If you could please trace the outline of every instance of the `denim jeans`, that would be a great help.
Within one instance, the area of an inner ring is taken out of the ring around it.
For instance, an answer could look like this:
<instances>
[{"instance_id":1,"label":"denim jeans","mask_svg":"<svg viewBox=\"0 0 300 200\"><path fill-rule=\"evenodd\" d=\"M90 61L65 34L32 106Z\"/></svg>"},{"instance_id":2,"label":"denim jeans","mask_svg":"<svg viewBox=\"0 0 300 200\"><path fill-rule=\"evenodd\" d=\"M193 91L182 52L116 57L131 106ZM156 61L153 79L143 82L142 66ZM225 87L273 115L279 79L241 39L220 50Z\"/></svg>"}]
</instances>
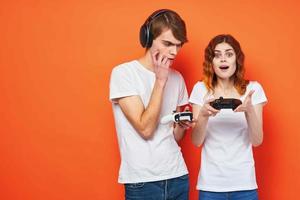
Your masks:
<instances>
[{"instance_id":1,"label":"denim jeans","mask_svg":"<svg viewBox=\"0 0 300 200\"><path fill-rule=\"evenodd\" d=\"M246 190L244 191L225 192L213 192L203 191L199 191L199 200L258 200L258 195L257 190Z\"/></svg>"},{"instance_id":2,"label":"denim jeans","mask_svg":"<svg viewBox=\"0 0 300 200\"><path fill-rule=\"evenodd\" d=\"M188 174L183 176L175 178L160 181L150 182L136 183L130 184L125 184L125 199L128 200L188 200L189 196L189 178Z\"/></svg>"}]
</instances>

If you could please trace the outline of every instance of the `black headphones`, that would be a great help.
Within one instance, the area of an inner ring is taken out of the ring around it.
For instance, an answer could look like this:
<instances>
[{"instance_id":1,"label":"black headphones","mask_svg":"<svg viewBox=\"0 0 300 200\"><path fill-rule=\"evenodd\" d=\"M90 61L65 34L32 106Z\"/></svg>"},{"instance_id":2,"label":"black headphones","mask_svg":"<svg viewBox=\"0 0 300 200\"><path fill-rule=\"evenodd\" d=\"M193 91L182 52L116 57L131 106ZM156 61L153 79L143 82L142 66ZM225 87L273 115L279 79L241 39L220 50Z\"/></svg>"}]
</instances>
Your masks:
<instances>
[{"instance_id":1,"label":"black headphones","mask_svg":"<svg viewBox=\"0 0 300 200\"><path fill-rule=\"evenodd\" d=\"M150 33L151 25L152 21L161 15L167 12L174 12L174 11L167 9L161 9L154 12L154 13L150 15L143 25L141 26L140 31L140 42L142 46L142 47L146 48L150 48L152 46L153 36L151 32Z\"/></svg>"}]
</instances>

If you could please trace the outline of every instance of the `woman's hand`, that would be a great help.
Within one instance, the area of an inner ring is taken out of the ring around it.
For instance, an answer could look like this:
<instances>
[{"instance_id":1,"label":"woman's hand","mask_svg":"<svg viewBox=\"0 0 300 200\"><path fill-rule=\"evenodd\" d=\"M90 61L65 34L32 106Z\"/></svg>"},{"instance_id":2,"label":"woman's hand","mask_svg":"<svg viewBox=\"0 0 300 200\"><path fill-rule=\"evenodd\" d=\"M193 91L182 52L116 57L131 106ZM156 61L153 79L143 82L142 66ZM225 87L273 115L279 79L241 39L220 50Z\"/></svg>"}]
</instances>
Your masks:
<instances>
[{"instance_id":1,"label":"woman's hand","mask_svg":"<svg viewBox=\"0 0 300 200\"><path fill-rule=\"evenodd\" d=\"M253 110L254 108L252 104L252 96L255 91L253 90L251 90L246 97L241 105L240 105L233 111L236 112L244 112L248 113L246 112Z\"/></svg>"},{"instance_id":2,"label":"woman's hand","mask_svg":"<svg viewBox=\"0 0 300 200\"><path fill-rule=\"evenodd\" d=\"M199 115L203 115L201 116L206 117L214 116L218 113L220 112L220 111L214 108L210 105L210 102L214 101L216 99L210 99L206 101L205 102L203 106L202 106L200 110Z\"/></svg>"}]
</instances>

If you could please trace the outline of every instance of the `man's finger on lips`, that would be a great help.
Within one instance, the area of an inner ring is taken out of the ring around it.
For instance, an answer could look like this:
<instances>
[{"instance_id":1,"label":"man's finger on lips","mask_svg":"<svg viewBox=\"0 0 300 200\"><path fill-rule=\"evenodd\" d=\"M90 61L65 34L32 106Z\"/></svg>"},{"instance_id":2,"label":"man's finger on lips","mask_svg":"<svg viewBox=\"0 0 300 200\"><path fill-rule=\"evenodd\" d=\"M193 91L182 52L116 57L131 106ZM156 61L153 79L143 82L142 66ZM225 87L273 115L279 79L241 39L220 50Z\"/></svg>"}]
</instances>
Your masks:
<instances>
[{"instance_id":1,"label":"man's finger on lips","mask_svg":"<svg viewBox=\"0 0 300 200\"><path fill-rule=\"evenodd\" d=\"M171 63L169 59L167 59L166 66L166 68L169 68Z\"/></svg>"},{"instance_id":2,"label":"man's finger on lips","mask_svg":"<svg viewBox=\"0 0 300 200\"><path fill-rule=\"evenodd\" d=\"M156 65L158 68L161 64L161 59L160 61L159 56L156 61Z\"/></svg>"},{"instance_id":3,"label":"man's finger on lips","mask_svg":"<svg viewBox=\"0 0 300 200\"><path fill-rule=\"evenodd\" d=\"M165 65L167 64L168 60L168 58L167 57L163 57L162 60L162 64Z\"/></svg>"},{"instance_id":4,"label":"man's finger on lips","mask_svg":"<svg viewBox=\"0 0 300 200\"><path fill-rule=\"evenodd\" d=\"M159 53L158 55L158 59L157 59L160 64L161 64L164 57L163 55Z\"/></svg>"},{"instance_id":5,"label":"man's finger on lips","mask_svg":"<svg viewBox=\"0 0 300 200\"><path fill-rule=\"evenodd\" d=\"M171 63L169 58L166 57L165 66L167 68L169 68L170 64Z\"/></svg>"},{"instance_id":6,"label":"man's finger on lips","mask_svg":"<svg viewBox=\"0 0 300 200\"><path fill-rule=\"evenodd\" d=\"M162 62L161 68L162 67L166 69L168 69L170 64L170 62L169 61L164 59Z\"/></svg>"},{"instance_id":7,"label":"man's finger on lips","mask_svg":"<svg viewBox=\"0 0 300 200\"><path fill-rule=\"evenodd\" d=\"M152 59L154 62L155 64L157 61L157 56L159 52L158 50L155 50L151 53Z\"/></svg>"}]
</instances>

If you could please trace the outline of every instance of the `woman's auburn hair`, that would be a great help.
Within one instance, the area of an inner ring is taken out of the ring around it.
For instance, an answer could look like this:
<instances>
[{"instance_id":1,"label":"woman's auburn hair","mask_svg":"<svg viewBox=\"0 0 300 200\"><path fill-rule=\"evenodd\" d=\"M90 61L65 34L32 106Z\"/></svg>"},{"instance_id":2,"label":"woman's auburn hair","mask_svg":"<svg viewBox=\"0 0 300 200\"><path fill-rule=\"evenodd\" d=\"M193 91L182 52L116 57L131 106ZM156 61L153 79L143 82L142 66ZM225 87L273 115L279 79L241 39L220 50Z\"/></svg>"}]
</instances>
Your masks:
<instances>
[{"instance_id":1,"label":"woman's auburn hair","mask_svg":"<svg viewBox=\"0 0 300 200\"><path fill-rule=\"evenodd\" d=\"M247 85L249 84L249 80L245 80L244 77L245 70L244 65L244 61L245 57L243 52L238 41L232 36L228 34L220 34L222 35L218 35L211 40L205 50L205 59L203 65L203 75L204 77L203 81L208 91L214 93L214 89L216 86L217 82L217 78L215 73L214 72L213 68L213 64L212 62L215 56L214 50L217 45L224 42L230 45L234 49L236 56L236 70L232 77L231 78L234 82L234 86L240 95L241 95L245 94Z\"/></svg>"}]
</instances>

